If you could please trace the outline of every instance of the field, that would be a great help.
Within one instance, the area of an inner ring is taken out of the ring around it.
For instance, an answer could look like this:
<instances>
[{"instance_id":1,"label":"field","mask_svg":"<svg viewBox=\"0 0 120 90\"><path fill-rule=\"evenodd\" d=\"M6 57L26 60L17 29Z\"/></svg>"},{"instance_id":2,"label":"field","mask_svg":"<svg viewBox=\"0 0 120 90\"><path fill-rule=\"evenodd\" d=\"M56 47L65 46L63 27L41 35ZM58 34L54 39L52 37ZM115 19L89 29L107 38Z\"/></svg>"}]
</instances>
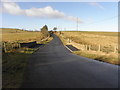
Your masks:
<instances>
[{"instance_id":1,"label":"field","mask_svg":"<svg viewBox=\"0 0 120 90\"><path fill-rule=\"evenodd\" d=\"M62 40L65 44L71 44L79 49L80 49L80 51L74 52L72 53L78 54L78 55L90 58L97 60L98 60L114 64L119 64L118 59L118 54L120 51L118 47L119 47L118 44L118 33L116 32L90 32L74 31L62 31L62 35L60 35L60 36ZM72 40L70 41L72 42L68 42L68 39ZM86 51L86 47L87 45L87 49Z\"/></svg>"},{"instance_id":2,"label":"field","mask_svg":"<svg viewBox=\"0 0 120 90\"><path fill-rule=\"evenodd\" d=\"M28 42L35 41L36 40L40 41L42 39L42 35L41 32L36 32L30 31L32 32L28 31L25 31L17 29L9 29L5 28L5 29L0 29L1 30L2 30L2 41L10 42L15 41Z\"/></svg>"},{"instance_id":3,"label":"field","mask_svg":"<svg viewBox=\"0 0 120 90\"><path fill-rule=\"evenodd\" d=\"M116 32L63 32L65 37L69 38L76 42L76 43L92 45L99 45L99 44L103 46L116 45L118 45L118 33Z\"/></svg>"},{"instance_id":4,"label":"field","mask_svg":"<svg viewBox=\"0 0 120 90\"><path fill-rule=\"evenodd\" d=\"M26 43L34 41L37 41L38 44L45 44L52 40L52 38L51 37L45 40L41 42L41 40L43 40L43 36L41 32L37 32L21 30L17 29L10 29L4 28L4 29L0 29L1 30L2 30L2 43L5 42L7 43L6 46L12 49L6 52L2 52L2 77L3 81L2 86L4 88L19 88L22 84L24 77L25 70L29 59L30 55L36 51L39 47L32 48L24 47L15 48L11 47L11 43L13 47L15 45L12 43Z\"/></svg>"}]
</instances>

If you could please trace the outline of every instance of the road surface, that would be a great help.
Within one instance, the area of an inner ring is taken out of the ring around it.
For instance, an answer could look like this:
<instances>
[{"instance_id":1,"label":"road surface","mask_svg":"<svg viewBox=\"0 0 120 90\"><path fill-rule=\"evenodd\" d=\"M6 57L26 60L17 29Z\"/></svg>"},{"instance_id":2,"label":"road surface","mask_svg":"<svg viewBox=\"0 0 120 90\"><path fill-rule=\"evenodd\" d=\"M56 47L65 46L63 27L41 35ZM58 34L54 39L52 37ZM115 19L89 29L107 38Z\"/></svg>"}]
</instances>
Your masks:
<instances>
[{"instance_id":1,"label":"road surface","mask_svg":"<svg viewBox=\"0 0 120 90\"><path fill-rule=\"evenodd\" d=\"M58 37L54 35L54 39L48 44L41 48L30 57L32 58L30 58L27 70L22 88L118 88L118 66L94 60L78 56L79 55L72 54L69 50L65 48L61 41Z\"/></svg>"}]
</instances>

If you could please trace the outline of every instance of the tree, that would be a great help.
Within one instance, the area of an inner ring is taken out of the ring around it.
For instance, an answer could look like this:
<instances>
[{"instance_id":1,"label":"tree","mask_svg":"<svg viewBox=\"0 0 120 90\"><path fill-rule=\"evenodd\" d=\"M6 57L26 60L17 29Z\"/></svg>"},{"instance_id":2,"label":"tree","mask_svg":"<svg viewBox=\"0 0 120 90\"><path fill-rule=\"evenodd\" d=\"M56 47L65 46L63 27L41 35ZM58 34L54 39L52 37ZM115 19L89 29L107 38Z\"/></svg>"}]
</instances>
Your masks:
<instances>
[{"instance_id":1,"label":"tree","mask_svg":"<svg viewBox=\"0 0 120 90\"><path fill-rule=\"evenodd\" d=\"M57 27L54 27L53 30L56 31L57 29Z\"/></svg>"},{"instance_id":2,"label":"tree","mask_svg":"<svg viewBox=\"0 0 120 90\"><path fill-rule=\"evenodd\" d=\"M44 37L47 37L51 35L49 34L47 25L46 25L42 27L41 30L42 33Z\"/></svg>"}]
</instances>

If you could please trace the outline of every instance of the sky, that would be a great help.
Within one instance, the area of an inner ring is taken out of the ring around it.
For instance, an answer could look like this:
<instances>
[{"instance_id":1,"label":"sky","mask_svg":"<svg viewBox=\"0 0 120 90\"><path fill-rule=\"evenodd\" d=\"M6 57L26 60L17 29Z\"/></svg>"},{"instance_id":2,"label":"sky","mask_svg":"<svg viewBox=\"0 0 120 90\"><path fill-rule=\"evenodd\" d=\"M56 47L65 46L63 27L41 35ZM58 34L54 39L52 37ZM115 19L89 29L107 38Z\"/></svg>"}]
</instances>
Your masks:
<instances>
[{"instance_id":1,"label":"sky","mask_svg":"<svg viewBox=\"0 0 120 90\"><path fill-rule=\"evenodd\" d=\"M55 27L59 28L58 29L58 31L65 30L74 31L78 30L79 31L102 31L117 32L118 30L118 2L2 2L0 5L2 9L2 11L0 8L0 15L2 15L2 24L0 27L3 28L15 28L31 30L39 30L45 25L47 25L49 29L50 30L51 30ZM77 27L78 25L78 29Z\"/></svg>"}]
</instances>

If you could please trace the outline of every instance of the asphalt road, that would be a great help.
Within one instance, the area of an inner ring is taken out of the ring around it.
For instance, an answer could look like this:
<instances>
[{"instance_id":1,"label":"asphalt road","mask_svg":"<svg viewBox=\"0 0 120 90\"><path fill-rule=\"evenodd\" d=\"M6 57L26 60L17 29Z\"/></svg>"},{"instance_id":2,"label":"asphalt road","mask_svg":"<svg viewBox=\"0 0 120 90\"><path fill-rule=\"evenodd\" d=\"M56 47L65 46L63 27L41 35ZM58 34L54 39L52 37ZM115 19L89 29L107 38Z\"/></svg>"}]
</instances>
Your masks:
<instances>
[{"instance_id":1,"label":"asphalt road","mask_svg":"<svg viewBox=\"0 0 120 90\"><path fill-rule=\"evenodd\" d=\"M48 44L41 48L30 57L32 58L30 58L26 74L22 88L118 88L118 66L94 60L82 57L76 55L71 53L68 49L66 49L60 40L57 36L54 36L54 39Z\"/></svg>"}]
</instances>

